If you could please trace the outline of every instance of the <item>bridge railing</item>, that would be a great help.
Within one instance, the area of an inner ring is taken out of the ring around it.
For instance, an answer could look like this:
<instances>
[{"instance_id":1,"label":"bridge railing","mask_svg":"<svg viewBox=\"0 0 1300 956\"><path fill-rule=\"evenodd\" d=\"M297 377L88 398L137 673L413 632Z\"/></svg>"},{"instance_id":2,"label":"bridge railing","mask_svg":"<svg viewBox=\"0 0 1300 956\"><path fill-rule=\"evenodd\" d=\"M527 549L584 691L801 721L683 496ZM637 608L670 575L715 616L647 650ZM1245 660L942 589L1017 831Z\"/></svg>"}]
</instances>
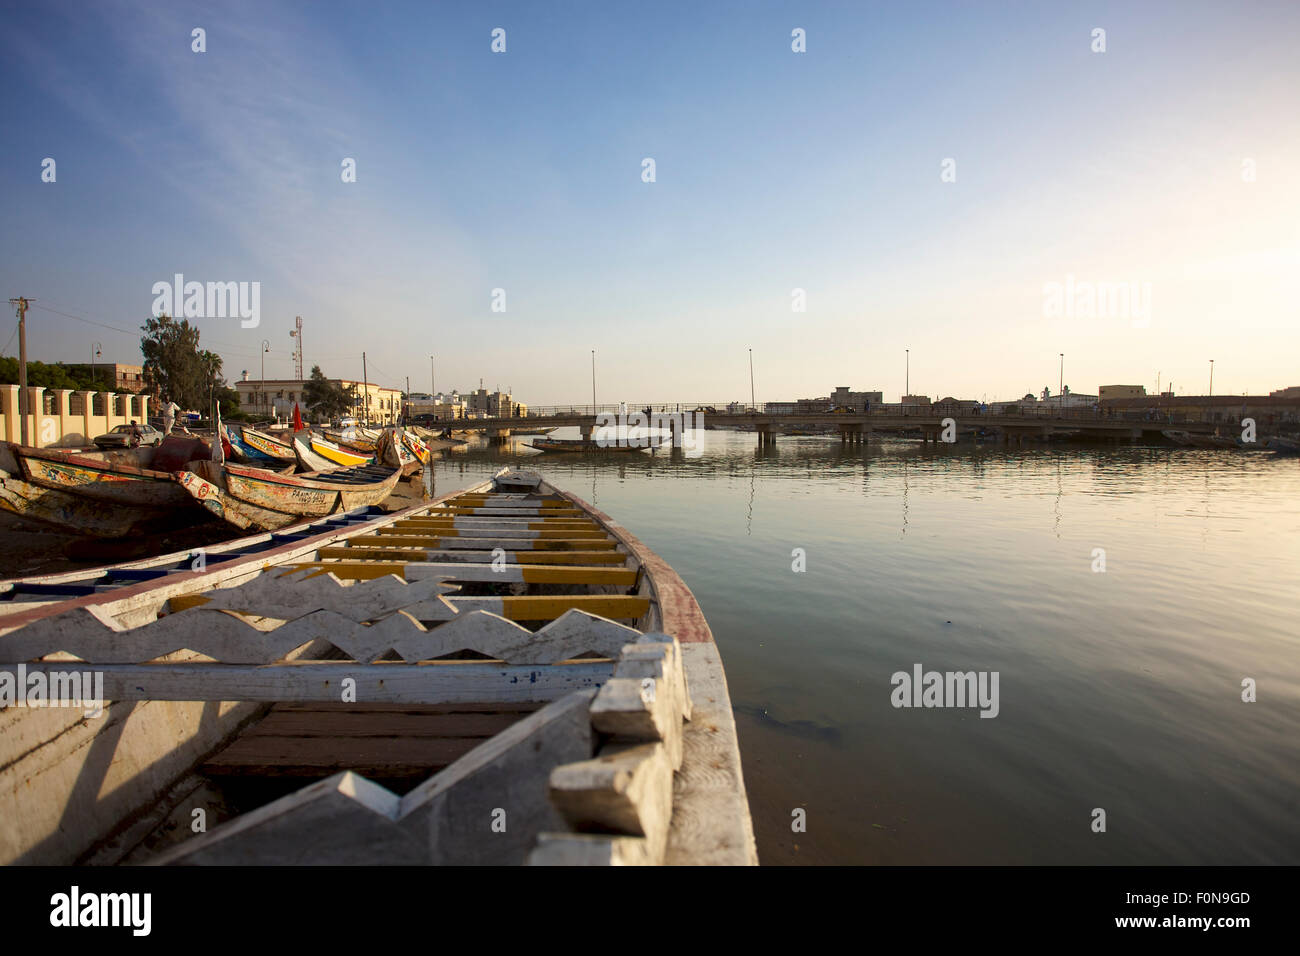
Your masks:
<instances>
[{"instance_id":1,"label":"bridge railing","mask_svg":"<svg viewBox=\"0 0 1300 956\"><path fill-rule=\"evenodd\" d=\"M965 419L986 417L991 423L1009 419L1075 420L1079 421L1178 424L1218 424L1240 419L1234 410L1218 409L1206 415L1196 415L1159 408L1119 409L1101 406L1059 406L1035 403L998 408L966 402L903 405L895 403L843 405L778 402L751 404L707 402L629 402L620 403L529 406L526 417L504 416L475 419L440 420L440 424L473 429L477 421L515 421L523 423L535 419L562 417L592 417L599 414L627 415L649 411L654 414L701 413L706 417L733 418L747 416L775 416L792 419L840 414L884 419L952 417Z\"/></svg>"}]
</instances>

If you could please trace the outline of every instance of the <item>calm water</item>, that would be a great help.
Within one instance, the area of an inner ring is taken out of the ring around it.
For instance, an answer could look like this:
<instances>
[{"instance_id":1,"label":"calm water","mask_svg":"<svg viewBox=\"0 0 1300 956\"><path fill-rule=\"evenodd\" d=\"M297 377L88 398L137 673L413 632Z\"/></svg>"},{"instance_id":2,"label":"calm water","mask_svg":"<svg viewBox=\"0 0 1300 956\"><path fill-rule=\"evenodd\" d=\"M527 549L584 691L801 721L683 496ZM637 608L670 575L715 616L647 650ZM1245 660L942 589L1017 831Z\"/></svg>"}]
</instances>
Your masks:
<instances>
[{"instance_id":1,"label":"calm water","mask_svg":"<svg viewBox=\"0 0 1300 956\"><path fill-rule=\"evenodd\" d=\"M745 773L762 863L1300 863L1300 461L1267 454L1137 447L1046 446L1009 453L993 446L932 449L889 442L843 453L837 439L790 436L760 456L754 434L706 432L703 457L538 455L516 444L500 450L476 446L435 463L439 494L477 481L502 464L526 464L616 517L670 562L695 591L721 648L740 728ZM891 675L919 663L931 671L998 671L1000 714L983 720L974 709L893 708ZM806 809L807 831L791 833L792 810ZM1242 679L1256 680L1258 702L1242 702ZM1092 832L1093 808L1106 811L1106 833ZM794 548L806 550L806 573L792 572ZM1105 550L1105 573L1093 571L1098 547Z\"/></svg>"}]
</instances>

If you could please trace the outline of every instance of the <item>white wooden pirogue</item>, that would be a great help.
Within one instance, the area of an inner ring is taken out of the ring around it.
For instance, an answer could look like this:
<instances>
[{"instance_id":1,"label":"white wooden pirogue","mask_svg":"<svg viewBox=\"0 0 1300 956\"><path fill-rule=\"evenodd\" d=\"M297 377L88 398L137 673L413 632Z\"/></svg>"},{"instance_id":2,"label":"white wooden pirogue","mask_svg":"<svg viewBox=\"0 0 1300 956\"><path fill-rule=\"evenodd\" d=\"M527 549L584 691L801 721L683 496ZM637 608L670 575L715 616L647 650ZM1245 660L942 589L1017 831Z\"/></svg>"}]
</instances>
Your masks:
<instances>
[{"instance_id":1,"label":"white wooden pirogue","mask_svg":"<svg viewBox=\"0 0 1300 956\"><path fill-rule=\"evenodd\" d=\"M695 598L668 565L610 517L530 473L504 472L473 488L387 516L347 515L213 549L200 566L187 555L0 586L0 673L91 671L103 674L104 717L61 708L0 710L0 863L357 864L753 864L756 856L731 707L719 653Z\"/></svg>"}]
</instances>

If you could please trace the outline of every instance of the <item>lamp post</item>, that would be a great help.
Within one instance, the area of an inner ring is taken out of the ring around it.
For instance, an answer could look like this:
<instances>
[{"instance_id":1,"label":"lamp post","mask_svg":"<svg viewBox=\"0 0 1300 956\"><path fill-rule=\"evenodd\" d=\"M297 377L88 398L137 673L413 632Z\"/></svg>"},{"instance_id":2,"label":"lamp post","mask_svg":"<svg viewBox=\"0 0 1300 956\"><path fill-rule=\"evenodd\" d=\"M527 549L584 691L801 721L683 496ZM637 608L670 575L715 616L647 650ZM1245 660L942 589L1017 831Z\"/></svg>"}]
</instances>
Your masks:
<instances>
[{"instance_id":1,"label":"lamp post","mask_svg":"<svg viewBox=\"0 0 1300 956\"><path fill-rule=\"evenodd\" d=\"M591 350L592 370L592 399L593 397L592 407L593 415L597 414L596 405L596 382L595 359L595 349Z\"/></svg>"},{"instance_id":2,"label":"lamp post","mask_svg":"<svg viewBox=\"0 0 1300 956\"><path fill-rule=\"evenodd\" d=\"M749 348L749 360L751 383L751 410L756 413L757 413L754 385L753 367L752 348Z\"/></svg>"},{"instance_id":3,"label":"lamp post","mask_svg":"<svg viewBox=\"0 0 1300 956\"><path fill-rule=\"evenodd\" d=\"M1063 415L1063 353L1060 353L1060 377L1058 383L1058 415Z\"/></svg>"},{"instance_id":4,"label":"lamp post","mask_svg":"<svg viewBox=\"0 0 1300 956\"><path fill-rule=\"evenodd\" d=\"M1213 377L1214 363L1214 359L1209 360L1210 367L1209 390L1209 395L1206 397L1212 397Z\"/></svg>"},{"instance_id":5,"label":"lamp post","mask_svg":"<svg viewBox=\"0 0 1300 956\"><path fill-rule=\"evenodd\" d=\"M904 402L906 401L906 397L910 394L910 349L905 349L905 383Z\"/></svg>"},{"instance_id":6,"label":"lamp post","mask_svg":"<svg viewBox=\"0 0 1300 956\"><path fill-rule=\"evenodd\" d=\"M93 342L91 351L92 381L92 391L97 383L96 368L96 360L102 353L102 343L98 342Z\"/></svg>"}]
</instances>

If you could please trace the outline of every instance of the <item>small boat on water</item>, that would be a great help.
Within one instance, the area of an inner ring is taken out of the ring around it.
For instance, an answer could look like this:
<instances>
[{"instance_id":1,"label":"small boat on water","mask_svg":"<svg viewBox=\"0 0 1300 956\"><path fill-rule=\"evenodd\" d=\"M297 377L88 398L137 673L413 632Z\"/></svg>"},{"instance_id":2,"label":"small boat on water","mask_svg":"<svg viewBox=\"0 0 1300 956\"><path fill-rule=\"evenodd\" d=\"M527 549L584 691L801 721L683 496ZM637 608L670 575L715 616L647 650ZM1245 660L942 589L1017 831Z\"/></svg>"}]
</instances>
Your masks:
<instances>
[{"instance_id":1,"label":"small boat on water","mask_svg":"<svg viewBox=\"0 0 1300 956\"><path fill-rule=\"evenodd\" d=\"M1269 439L1265 446L1268 449L1276 452L1281 455L1300 455L1300 441L1278 436Z\"/></svg>"},{"instance_id":2,"label":"small boat on water","mask_svg":"<svg viewBox=\"0 0 1300 956\"><path fill-rule=\"evenodd\" d=\"M732 709L718 650L696 600L680 577L621 524L536 475L504 472L485 482L390 515L355 512L319 520L294 532L249 536L198 557L184 552L141 563L0 584L0 671L39 676L70 698L58 707L0 709L0 807L23 826L0 827L0 864L588 864L752 864L757 862ZM465 820L495 820L507 810L509 829L466 826ZM208 828L197 835L189 824L202 809Z\"/></svg>"},{"instance_id":3,"label":"small boat on water","mask_svg":"<svg viewBox=\"0 0 1300 956\"><path fill-rule=\"evenodd\" d=\"M0 442L0 508L22 517L54 525L68 531L103 537L119 537L134 533L203 520L203 515L192 508L189 497L176 482L173 474L196 459L211 459L211 447L194 437L172 435L165 438L159 445L102 452L72 452Z\"/></svg>"},{"instance_id":4,"label":"small boat on water","mask_svg":"<svg viewBox=\"0 0 1300 956\"><path fill-rule=\"evenodd\" d=\"M307 519L379 504L391 494L402 473L400 469L381 465L361 466L300 475L281 475L246 466L195 461L188 470L177 475L178 485L213 514L240 529L275 530Z\"/></svg>"},{"instance_id":5,"label":"small boat on water","mask_svg":"<svg viewBox=\"0 0 1300 956\"><path fill-rule=\"evenodd\" d=\"M1203 448L1238 449L1240 444L1233 438L1215 435L1190 435L1189 439L1193 447Z\"/></svg>"},{"instance_id":6,"label":"small boat on water","mask_svg":"<svg viewBox=\"0 0 1300 956\"><path fill-rule=\"evenodd\" d=\"M578 453L634 453L648 450L650 446L642 446L626 443L602 443L594 440L572 439L534 439L533 443L525 443L525 447L529 447L543 452Z\"/></svg>"}]
</instances>

